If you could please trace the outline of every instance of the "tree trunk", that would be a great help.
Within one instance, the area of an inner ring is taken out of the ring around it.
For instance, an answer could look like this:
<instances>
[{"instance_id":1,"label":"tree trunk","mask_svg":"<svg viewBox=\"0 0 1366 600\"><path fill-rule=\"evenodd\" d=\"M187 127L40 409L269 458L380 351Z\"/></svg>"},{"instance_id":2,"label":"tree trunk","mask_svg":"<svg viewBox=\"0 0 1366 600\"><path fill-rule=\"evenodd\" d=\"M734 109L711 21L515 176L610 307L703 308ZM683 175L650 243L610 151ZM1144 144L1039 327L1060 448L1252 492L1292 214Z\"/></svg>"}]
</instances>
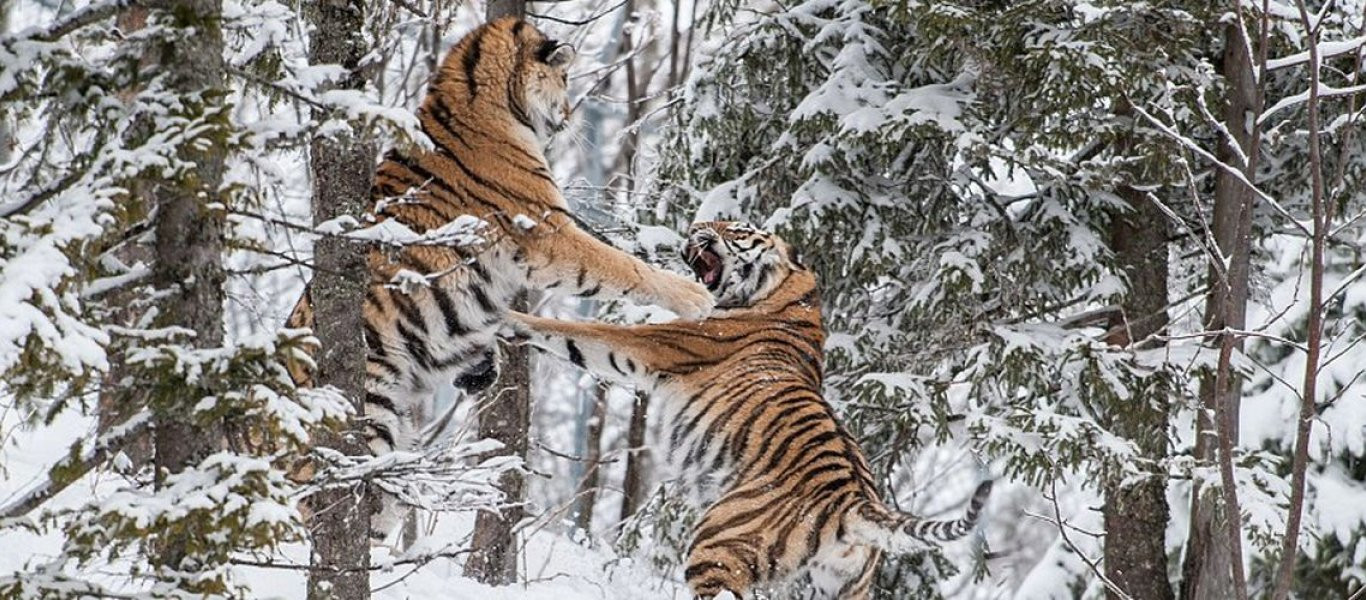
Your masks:
<instances>
[{"instance_id":1,"label":"tree trunk","mask_svg":"<svg viewBox=\"0 0 1366 600\"><path fill-rule=\"evenodd\" d=\"M334 386L349 398L358 417L363 417L365 362L364 321L361 309L369 282L365 247L336 237L323 237L316 243L314 257L316 269L308 288L314 311L314 333L320 342L315 379L318 386ZM315 510L311 528L312 552L307 594L310 600L365 600L370 598L369 573L369 523L376 499L373 490L339 489L323 492L310 500ZM313 178L312 206L315 224L341 216L359 217L368 211L376 153L375 143L355 136L340 135L326 139L315 139L311 144L310 166ZM310 44L310 64L339 64L350 72L338 85L345 89L364 89L366 79L359 66L368 49L362 32L365 24L365 0L329 0L312 4L308 17L315 28ZM318 445L356 456L368 454L360 418L355 418L344 432L319 435Z\"/></svg>"},{"instance_id":2,"label":"tree trunk","mask_svg":"<svg viewBox=\"0 0 1366 600\"><path fill-rule=\"evenodd\" d=\"M623 484L623 497L620 518L623 522L632 515L640 506L644 493L644 462L649 454L645 448L646 424L649 400L647 395L637 392L629 425L627 440L627 461Z\"/></svg>"},{"instance_id":3,"label":"tree trunk","mask_svg":"<svg viewBox=\"0 0 1366 600\"><path fill-rule=\"evenodd\" d=\"M118 384L130 375L124 353L111 353L110 368L102 377L97 408L97 433L102 435L146 408L146 396L139 391ZM137 307L135 300L140 292L135 289L119 289L108 292L110 306L120 307L110 319L129 327L135 327L141 312ZM125 444L121 450L136 470L152 462L154 452L152 434L150 430ZM122 34L129 35L145 27L149 9L143 6L130 6L116 16L116 26ZM145 244L129 243L114 255L125 265L155 264L153 249ZM134 181L131 185L130 197L151 197L151 183ZM141 86L131 85L120 91L120 100L130 104ZM151 123L138 123L129 137L145 137L151 133ZM145 52L140 61L142 68L150 67L158 58L154 52ZM0 149L0 163L6 162L2 149Z\"/></svg>"},{"instance_id":4,"label":"tree trunk","mask_svg":"<svg viewBox=\"0 0 1366 600\"><path fill-rule=\"evenodd\" d=\"M1321 30L1302 0L1296 0L1301 26L1308 32L1309 66L1310 75L1306 125L1309 131L1309 165L1312 195L1311 212L1313 225L1310 258L1310 296L1306 352L1292 465L1290 503L1272 600L1284 600L1290 596L1295 576L1295 567L1300 551L1298 540L1304 511L1310 437L1317 410L1319 369L1322 356L1325 313L1324 298L1325 255L1329 224L1333 221L1333 205L1325 201L1320 121L1321 63L1319 46Z\"/></svg>"},{"instance_id":5,"label":"tree trunk","mask_svg":"<svg viewBox=\"0 0 1366 600\"><path fill-rule=\"evenodd\" d=\"M223 293L224 272L222 267L223 233L221 212L208 208L216 200L224 168L224 148L211 144L186 144L179 149L179 159L195 167L171 179L156 181L150 188L157 209L152 284L167 293L160 305L159 325L184 327L195 332L195 337L185 342L201 349L221 346L224 338ZM186 105L184 109L196 118L220 109L221 97L213 94L224 87L222 63L221 0L182 0L174 4L168 14L177 26L196 28L196 44L163 43L155 50L157 66L169 78L168 88L190 95L210 92L200 106ZM158 408L155 418L154 457L157 488L164 486L166 477L194 466L219 447L220 429L206 428L192 419L192 409L202 399L191 389L181 398ZM170 534L165 538L153 559L155 565L179 570L192 540Z\"/></svg>"},{"instance_id":6,"label":"tree trunk","mask_svg":"<svg viewBox=\"0 0 1366 600\"><path fill-rule=\"evenodd\" d=\"M1108 476L1103 484L1106 500L1103 511L1105 530L1104 563L1108 577L1124 592L1137 599L1165 600L1174 597L1167 575L1165 536L1169 515L1165 494L1167 479L1162 460L1166 458L1169 402L1166 386L1158 383L1147 389L1134 390L1125 407L1116 407L1112 430L1135 443L1142 454L1144 477L1135 481L1118 471ZM1117 191L1131 210L1114 216L1110 229L1110 247L1128 282L1128 291L1122 303L1122 310L1110 319L1108 342L1117 346L1133 348L1166 328L1169 320L1165 310L1168 292L1167 221L1161 211L1138 190L1126 186ZM1119 598L1116 590L1110 589L1108 597ZM1127 144L1121 144L1121 153L1129 149Z\"/></svg>"},{"instance_id":7,"label":"tree trunk","mask_svg":"<svg viewBox=\"0 0 1366 600\"><path fill-rule=\"evenodd\" d=\"M0 165L8 164L13 148L14 141L11 129L11 116L8 111L0 108ZM0 0L0 35L9 34L9 21L10 11L13 4L11 0Z\"/></svg>"},{"instance_id":8,"label":"tree trunk","mask_svg":"<svg viewBox=\"0 0 1366 600\"><path fill-rule=\"evenodd\" d=\"M505 493L504 506L498 511L482 511L477 515L471 549L472 553L465 566L466 575L488 584L505 585L515 581L518 546L513 527L525 516L523 504L525 485L522 473L507 470L500 477L498 487ZM527 455L530 419L530 384L529 345L503 345L504 359L498 380L492 388L493 393L479 407L479 437L501 441L506 446L495 455L513 455L525 459ZM512 310L524 312L529 308L525 292L513 303Z\"/></svg>"},{"instance_id":9,"label":"tree trunk","mask_svg":"<svg viewBox=\"0 0 1366 600\"><path fill-rule=\"evenodd\" d=\"M625 173L624 196L621 200L628 206L635 205L634 192L636 185L635 169L640 127L639 121L646 107L645 97L649 83L649 76L641 77L636 65L639 55L627 60L625 74L628 99L626 125L630 130L624 133L616 163L616 173ZM644 449L649 399L645 394L637 392L628 429L627 444L627 460L623 483L623 496L620 515L622 522L630 517L640 506L644 493L644 463L648 454ZM634 50L631 33L623 29L620 54L629 57ZM631 15L635 7L635 0L627 0L625 7L626 15Z\"/></svg>"},{"instance_id":10,"label":"tree trunk","mask_svg":"<svg viewBox=\"0 0 1366 600\"><path fill-rule=\"evenodd\" d=\"M1234 176L1222 170L1217 170L1213 215L1213 235L1221 253L1228 258L1228 272L1224 274L1222 265L1210 264L1207 276L1209 288L1205 310L1205 330L1243 329L1245 325L1250 259L1251 190ZM1216 600L1230 597L1234 584L1233 552L1227 536L1229 513L1217 494L1207 493L1197 481L1192 492L1190 527L1182 570L1181 596L1185 600ZM1243 125L1252 121L1247 115L1259 113L1259 97L1252 58L1244 50L1237 23L1226 24L1221 70L1226 82L1227 97L1222 116L1224 122L1252 163L1246 171L1251 181L1257 159L1254 140L1256 131ZM1218 455L1220 430L1224 430L1228 447L1236 446L1241 383L1230 371L1222 374L1207 372L1201 375L1199 393L1202 409L1198 414L1195 458L1205 464L1213 464ZM1227 164L1237 164L1237 153L1222 136L1216 157ZM1209 339L1210 345L1219 348L1225 341L1223 335ZM1221 428L1213 417L1217 414L1227 415ZM1242 349L1241 338L1231 340L1235 349Z\"/></svg>"},{"instance_id":11,"label":"tree trunk","mask_svg":"<svg viewBox=\"0 0 1366 600\"><path fill-rule=\"evenodd\" d=\"M599 382L594 388L594 399L585 437L585 471L580 481L575 495L574 520L576 528L587 533L591 532L592 520L600 479L601 441L604 424L608 394L610 389L608 385Z\"/></svg>"},{"instance_id":12,"label":"tree trunk","mask_svg":"<svg viewBox=\"0 0 1366 600\"><path fill-rule=\"evenodd\" d=\"M526 14L526 0L489 0L486 10L486 21L492 21L499 18L507 16L515 16L519 18L525 18Z\"/></svg>"}]
</instances>

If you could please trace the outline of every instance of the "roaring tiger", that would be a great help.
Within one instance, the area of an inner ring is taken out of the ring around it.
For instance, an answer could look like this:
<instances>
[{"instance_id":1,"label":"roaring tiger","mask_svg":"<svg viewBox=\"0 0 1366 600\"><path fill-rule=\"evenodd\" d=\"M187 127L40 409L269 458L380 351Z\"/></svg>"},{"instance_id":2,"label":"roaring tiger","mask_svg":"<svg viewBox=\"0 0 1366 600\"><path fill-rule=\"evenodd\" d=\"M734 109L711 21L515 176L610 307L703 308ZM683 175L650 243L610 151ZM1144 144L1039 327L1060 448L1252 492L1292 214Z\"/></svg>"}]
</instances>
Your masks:
<instances>
[{"instance_id":1,"label":"roaring tiger","mask_svg":"<svg viewBox=\"0 0 1366 600\"><path fill-rule=\"evenodd\" d=\"M882 552L904 553L963 536L973 528L990 492L990 480L977 487L963 519L932 522L890 509L881 501L864 455L821 396L823 329L816 278L782 239L744 223L714 222L693 225L683 254L698 277L717 297L717 311L705 320L629 326L570 322L509 313L518 337L598 374L631 383L651 393L659 410L655 445L683 486L705 510L694 532L685 575L695 595L707 599L727 590L741 599L757 587L806 583L817 597L867 598Z\"/></svg>"},{"instance_id":2,"label":"roaring tiger","mask_svg":"<svg viewBox=\"0 0 1366 600\"><path fill-rule=\"evenodd\" d=\"M422 424L421 401L436 385L451 381L471 391L488 386L497 376L496 343L505 312L514 296L526 288L554 289L589 298L623 298L662 305L683 317L697 318L711 311L713 301L706 288L686 277L657 269L605 243L576 226L544 157L543 147L570 117L566 71L575 54L571 46L549 39L535 27L518 18L502 18L475 29L454 46L435 73L418 113L421 129L433 143L432 149L390 150L377 168L372 189L374 223L394 220L419 235L447 226L468 215L487 221L478 248L433 245L375 248L368 255L371 284L363 305L367 349L365 414L369 447L376 454L413 447ZM314 318L307 292L290 317L290 327L311 327ZM403 270L425 275L428 283L405 290L393 283Z\"/></svg>"}]
</instances>

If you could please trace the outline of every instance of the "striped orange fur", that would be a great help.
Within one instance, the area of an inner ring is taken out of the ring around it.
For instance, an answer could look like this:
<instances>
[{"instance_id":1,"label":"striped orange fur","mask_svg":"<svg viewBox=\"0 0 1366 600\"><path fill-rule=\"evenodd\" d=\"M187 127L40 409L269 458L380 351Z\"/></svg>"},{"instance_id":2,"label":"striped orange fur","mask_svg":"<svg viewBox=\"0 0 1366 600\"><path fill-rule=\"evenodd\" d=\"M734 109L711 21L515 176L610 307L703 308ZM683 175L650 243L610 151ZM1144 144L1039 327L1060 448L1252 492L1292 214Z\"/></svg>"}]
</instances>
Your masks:
<instances>
[{"instance_id":1,"label":"striped orange fur","mask_svg":"<svg viewBox=\"0 0 1366 600\"><path fill-rule=\"evenodd\" d=\"M701 223L692 228L685 254L698 276L716 295L718 310L705 320L634 326L566 322L512 313L519 332L535 345L601 375L637 385L651 393L657 417L655 448L704 512L695 530L686 566L686 580L697 597L709 598L727 590L744 599L756 588L806 584L814 597L866 598L883 552L912 552L930 543L960 538L973 528L989 493L990 481L978 487L962 520L928 521L890 509L881 501L864 455L821 395L823 333L816 279L781 238L741 223Z\"/></svg>"},{"instance_id":2,"label":"striped orange fur","mask_svg":"<svg viewBox=\"0 0 1366 600\"><path fill-rule=\"evenodd\" d=\"M567 71L574 49L550 39L524 20L505 18L486 23L460 40L443 60L418 111L421 128L434 144L433 149L390 150L376 170L372 192L374 222L394 220L420 235L470 215L488 222L477 247L422 245L376 248L369 253L368 266L372 279L363 308L367 346L365 416L370 447L375 453L412 449L424 420L422 403L437 384L453 381L471 391L489 385L496 376L496 340L510 301L524 288L553 289L584 297L621 298L661 305L687 318L705 315L714 303L706 289L688 278L652 267L578 228L546 162L542 146L568 119ZM305 294L288 323L295 328L312 326L312 308ZM429 284L405 291L392 282L404 270L425 275Z\"/></svg>"}]
</instances>

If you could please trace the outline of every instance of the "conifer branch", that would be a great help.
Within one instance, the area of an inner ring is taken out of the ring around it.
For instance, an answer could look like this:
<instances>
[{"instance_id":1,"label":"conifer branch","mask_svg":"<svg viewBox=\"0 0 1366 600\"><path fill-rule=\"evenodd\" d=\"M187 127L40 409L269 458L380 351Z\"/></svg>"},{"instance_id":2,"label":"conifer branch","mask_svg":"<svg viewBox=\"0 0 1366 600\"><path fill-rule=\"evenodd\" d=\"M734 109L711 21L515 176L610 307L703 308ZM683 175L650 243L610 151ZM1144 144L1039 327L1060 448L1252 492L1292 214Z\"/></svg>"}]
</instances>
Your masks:
<instances>
[{"instance_id":1,"label":"conifer branch","mask_svg":"<svg viewBox=\"0 0 1366 600\"><path fill-rule=\"evenodd\" d=\"M8 519L23 516L45 503L90 472L120 452L130 443L136 440L151 427L150 413L140 412L122 424L112 428L98 440L94 446L84 453L73 463L62 461L50 468L48 477L16 498L12 497L0 509L0 519Z\"/></svg>"}]
</instances>

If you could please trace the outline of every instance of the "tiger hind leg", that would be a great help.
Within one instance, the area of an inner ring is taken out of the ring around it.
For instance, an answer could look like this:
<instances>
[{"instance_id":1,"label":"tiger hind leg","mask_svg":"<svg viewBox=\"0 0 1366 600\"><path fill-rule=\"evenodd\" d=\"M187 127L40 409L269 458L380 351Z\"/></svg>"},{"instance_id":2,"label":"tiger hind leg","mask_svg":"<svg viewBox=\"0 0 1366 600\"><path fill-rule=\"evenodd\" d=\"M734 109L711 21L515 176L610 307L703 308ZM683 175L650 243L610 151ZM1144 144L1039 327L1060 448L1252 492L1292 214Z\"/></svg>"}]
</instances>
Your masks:
<instances>
[{"instance_id":1,"label":"tiger hind leg","mask_svg":"<svg viewBox=\"0 0 1366 600\"><path fill-rule=\"evenodd\" d=\"M397 451L409 452L420 451L420 426L424 420L423 404L420 399L421 394L410 390L393 389L388 386L368 385L364 408L366 442L372 455L381 456ZM370 540L372 546L389 546L400 550L413 542L413 527L404 527L407 532L398 530L405 522L413 520L413 509L393 495L382 490L377 490L378 503L370 522Z\"/></svg>"},{"instance_id":2,"label":"tiger hind leg","mask_svg":"<svg viewBox=\"0 0 1366 600\"><path fill-rule=\"evenodd\" d=\"M694 549L690 554L685 576L687 582L695 597L706 599L715 598L725 592L730 592L737 600L746 598L755 580L755 572L751 565L744 564L744 560L737 554L728 552L723 548L713 548Z\"/></svg>"}]
</instances>

